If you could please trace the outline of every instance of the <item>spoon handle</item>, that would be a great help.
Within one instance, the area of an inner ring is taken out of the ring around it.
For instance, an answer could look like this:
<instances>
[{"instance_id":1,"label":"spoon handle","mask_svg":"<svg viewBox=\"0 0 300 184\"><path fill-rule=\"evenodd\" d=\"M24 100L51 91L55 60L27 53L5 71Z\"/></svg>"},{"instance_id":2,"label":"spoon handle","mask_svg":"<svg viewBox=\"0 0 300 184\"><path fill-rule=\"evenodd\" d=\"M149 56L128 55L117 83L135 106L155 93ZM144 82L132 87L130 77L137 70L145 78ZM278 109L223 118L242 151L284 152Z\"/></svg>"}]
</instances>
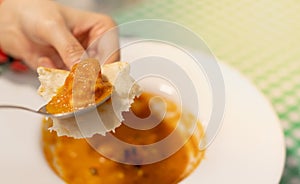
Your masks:
<instances>
[{"instance_id":1,"label":"spoon handle","mask_svg":"<svg viewBox=\"0 0 300 184\"><path fill-rule=\"evenodd\" d=\"M46 113L37 111L26 107L13 105L0 105L0 109L13 109L22 110L38 114L45 115L49 115Z\"/></svg>"}]
</instances>

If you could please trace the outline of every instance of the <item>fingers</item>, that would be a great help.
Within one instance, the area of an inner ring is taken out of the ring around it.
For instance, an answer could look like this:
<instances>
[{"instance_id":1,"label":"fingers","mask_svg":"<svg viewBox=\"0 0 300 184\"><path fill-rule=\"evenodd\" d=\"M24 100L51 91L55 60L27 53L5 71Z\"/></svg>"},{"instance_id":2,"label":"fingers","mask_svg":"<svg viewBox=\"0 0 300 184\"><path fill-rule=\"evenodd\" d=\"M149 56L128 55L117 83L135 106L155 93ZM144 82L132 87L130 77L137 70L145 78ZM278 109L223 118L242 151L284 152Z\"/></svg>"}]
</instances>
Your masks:
<instances>
[{"instance_id":1,"label":"fingers","mask_svg":"<svg viewBox=\"0 0 300 184\"><path fill-rule=\"evenodd\" d=\"M42 54L38 56L36 62L37 60L37 66L42 66L52 68L62 69L67 70L68 68L64 63L57 52L53 49L49 49L45 50L40 52L38 52Z\"/></svg>"},{"instance_id":2,"label":"fingers","mask_svg":"<svg viewBox=\"0 0 300 184\"><path fill-rule=\"evenodd\" d=\"M81 45L77 40L65 26L58 28L55 32L55 33L50 36L49 37L49 41L59 54L67 67L70 68L76 63L79 62L84 52L84 48Z\"/></svg>"},{"instance_id":3,"label":"fingers","mask_svg":"<svg viewBox=\"0 0 300 184\"><path fill-rule=\"evenodd\" d=\"M40 66L46 67L49 68L56 68L56 66L52 60L50 58L46 57L40 57L37 61L37 65Z\"/></svg>"},{"instance_id":4,"label":"fingers","mask_svg":"<svg viewBox=\"0 0 300 184\"><path fill-rule=\"evenodd\" d=\"M88 49L94 45L98 45L96 47L96 51L97 55L100 59L100 62L104 64L105 63L111 63L120 60L120 56L118 30L115 23L111 18L106 16L102 16L102 21L104 21L104 24L99 24L93 27L93 28L90 33L90 36L89 45Z\"/></svg>"},{"instance_id":5,"label":"fingers","mask_svg":"<svg viewBox=\"0 0 300 184\"><path fill-rule=\"evenodd\" d=\"M23 52L28 54L21 54L24 56L23 58L26 62L32 69L36 69L37 67L42 66L52 68L64 69L68 69L64 63L55 49L51 47L46 47L38 45L32 45L35 43L30 43L31 46L25 47L27 48L22 48L19 53Z\"/></svg>"},{"instance_id":6,"label":"fingers","mask_svg":"<svg viewBox=\"0 0 300 184\"><path fill-rule=\"evenodd\" d=\"M79 42L73 35L68 28L63 20L52 20L48 22L50 23L45 23L44 25L45 27L39 32L39 36L54 48L59 54L61 58L65 64L69 69L76 63L80 61L80 59L84 53L84 49Z\"/></svg>"},{"instance_id":7,"label":"fingers","mask_svg":"<svg viewBox=\"0 0 300 184\"><path fill-rule=\"evenodd\" d=\"M102 14L98 14L87 12L65 7L63 12L65 17L69 24L72 29L73 34L78 38L85 47L88 57L92 57L98 59L101 64L113 62L119 60L120 56L119 49L119 43L118 32L116 24L112 18L108 16ZM74 16L79 15L81 16Z\"/></svg>"},{"instance_id":8,"label":"fingers","mask_svg":"<svg viewBox=\"0 0 300 184\"><path fill-rule=\"evenodd\" d=\"M45 25L47 30L41 32L43 38L56 49L59 54L67 67L70 69L74 64L80 61L83 56L90 57L85 53L84 48L89 48L94 40L96 42L99 41L101 46L97 46L96 53L98 50L101 56L97 58L101 64L115 61L119 59L119 45L118 34L115 28L113 32L110 30L115 27L115 23L112 18L108 16L89 12L82 11L74 9L68 7L60 6L59 9L60 9L61 17L56 17L55 22L51 22ZM49 34L49 30L51 30L51 34Z\"/></svg>"}]
</instances>

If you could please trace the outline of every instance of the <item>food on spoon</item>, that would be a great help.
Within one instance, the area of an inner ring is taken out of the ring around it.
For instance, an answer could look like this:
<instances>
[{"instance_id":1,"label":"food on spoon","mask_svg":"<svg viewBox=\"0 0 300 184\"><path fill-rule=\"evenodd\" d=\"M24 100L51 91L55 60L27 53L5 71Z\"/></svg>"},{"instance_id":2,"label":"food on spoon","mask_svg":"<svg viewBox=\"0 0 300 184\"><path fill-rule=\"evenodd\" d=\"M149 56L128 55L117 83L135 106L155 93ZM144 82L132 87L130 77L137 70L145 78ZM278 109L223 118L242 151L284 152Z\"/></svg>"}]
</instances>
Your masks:
<instances>
[{"instance_id":1,"label":"food on spoon","mask_svg":"<svg viewBox=\"0 0 300 184\"><path fill-rule=\"evenodd\" d=\"M59 88L46 107L47 112L54 114L60 113L71 112L93 105L100 102L112 93L113 86L110 82L102 79L101 69L99 62L95 59L86 59L74 65L72 69L65 80L64 85Z\"/></svg>"},{"instance_id":2,"label":"food on spoon","mask_svg":"<svg viewBox=\"0 0 300 184\"><path fill-rule=\"evenodd\" d=\"M125 62L117 62L110 64L103 65L101 69L97 60L93 59L86 59L73 66L71 72L63 70L53 69L42 67L37 68L41 85L38 91L41 96L48 102L47 109L49 113L56 113L71 112L94 104L101 100L111 93L112 93L113 100L108 100L94 111L89 112L75 117L63 119L53 119L53 126L48 129L56 131L59 136L63 136L64 135L76 138L90 137L96 134L105 135L106 132L113 130L118 127L123 119L122 112L128 111L134 98L140 94L141 90L139 86L135 84L133 79L129 74L130 71L129 64Z\"/></svg>"}]
</instances>

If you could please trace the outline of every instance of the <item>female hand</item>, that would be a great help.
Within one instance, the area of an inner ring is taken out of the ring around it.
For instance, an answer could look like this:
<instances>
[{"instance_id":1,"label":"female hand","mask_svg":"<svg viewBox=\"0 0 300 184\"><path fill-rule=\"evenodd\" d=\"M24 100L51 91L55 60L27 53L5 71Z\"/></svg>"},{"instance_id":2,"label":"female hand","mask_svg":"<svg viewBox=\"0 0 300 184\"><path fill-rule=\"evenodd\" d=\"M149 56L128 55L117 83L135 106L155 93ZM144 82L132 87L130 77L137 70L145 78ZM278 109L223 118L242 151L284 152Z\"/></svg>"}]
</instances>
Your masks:
<instances>
[{"instance_id":1,"label":"female hand","mask_svg":"<svg viewBox=\"0 0 300 184\"><path fill-rule=\"evenodd\" d=\"M0 48L6 53L16 58L21 59L27 63L33 70L39 66L44 66L65 69L70 69L72 65L79 61L85 50L92 42L105 34L109 30L116 26L114 22L109 16L74 9L63 6L51 0L4 0L0 5ZM111 51L118 47L118 39L109 39L109 42L102 43L101 47L109 47ZM107 60L114 61L119 59L119 54L117 51ZM117 34L113 35L117 38ZM102 44L110 44L109 46Z\"/></svg>"}]
</instances>

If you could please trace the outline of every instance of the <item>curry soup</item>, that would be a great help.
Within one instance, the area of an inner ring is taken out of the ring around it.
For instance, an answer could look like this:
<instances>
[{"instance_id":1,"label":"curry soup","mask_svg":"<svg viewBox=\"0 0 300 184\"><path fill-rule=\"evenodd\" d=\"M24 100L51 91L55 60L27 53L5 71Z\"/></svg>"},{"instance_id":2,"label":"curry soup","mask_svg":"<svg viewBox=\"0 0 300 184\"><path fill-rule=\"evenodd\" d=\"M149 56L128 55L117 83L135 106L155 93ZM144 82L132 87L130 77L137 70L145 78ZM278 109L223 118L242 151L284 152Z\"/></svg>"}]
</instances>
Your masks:
<instances>
[{"instance_id":1,"label":"curry soup","mask_svg":"<svg viewBox=\"0 0 300 184\"><path fill-rule=\"evenodd\" d=\"M199 142L203 137L203 130L201 124L197 123L195 132L180 149L170 156L157 162L146 164L141 164L146 157L159 156L166 154L168 150L173 148L177 141L182 138L180 129L176 129L175 136L173 143L163 148L154 150L146 153L142 150L134 149L119 151L115 151L116 146L104 137L107 136L96 135L90 139L75 139L64 136L58 137L55 132L49 132L48 129L52 124L52 120L48 119L43 122L42 134L43 142L43 148L47 161L52 168L66 183L75 184L141 184L151 184L155 183L160 184L168 184L177 183L183 179L195 169L203 158L205 152L198 149ZM149 107L149 100L156 95L148 93L143 93L138 99L137 97L131 107L131 111L124 114L125 119L124 123L113 132L110 133L117 138L127 143L138 145L146 145L154 143L164 139L172 132L174 133L175 127L178 126L178 118L182 115L178 110L176 104L169 100L165 99L167 113L163 120L157 125L150 129L139 130L130 127L126 125L129 121L131 125L140 123L139 126L143 123L147 124L158 119L155 115L148 117L151 113ZM101 154L103 150L117 158L121 159L123 163L114 161ZM134 123L130 122L134 120L133 115L137 116ZM138 122L139 118L147 120ZM187 118L183 123L189 123ZM136 164L126 164L127 162Z\"/></svg>"}]
</instances>

